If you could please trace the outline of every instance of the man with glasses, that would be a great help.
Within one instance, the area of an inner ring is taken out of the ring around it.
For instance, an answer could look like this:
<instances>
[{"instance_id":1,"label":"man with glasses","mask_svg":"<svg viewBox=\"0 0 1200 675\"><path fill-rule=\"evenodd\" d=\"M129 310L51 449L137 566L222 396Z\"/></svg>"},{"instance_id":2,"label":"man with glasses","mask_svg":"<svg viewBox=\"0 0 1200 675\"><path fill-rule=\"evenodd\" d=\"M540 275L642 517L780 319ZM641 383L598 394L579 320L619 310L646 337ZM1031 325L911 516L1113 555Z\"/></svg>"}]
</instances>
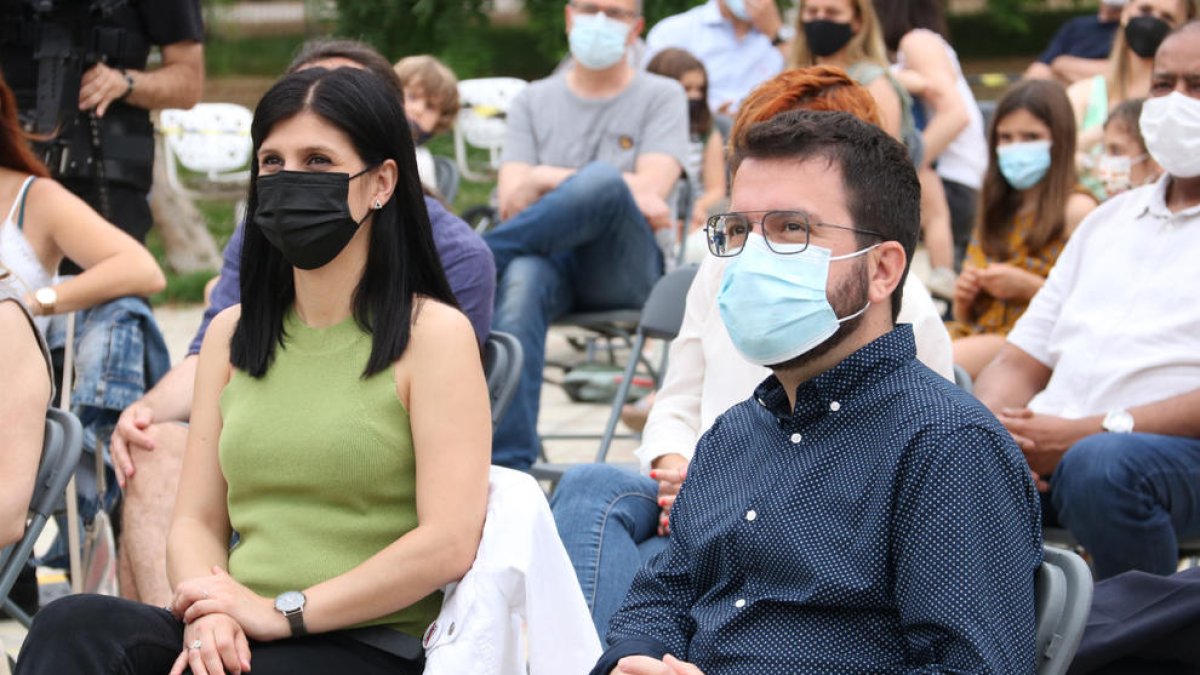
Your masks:
<instances>
[{"instance_id":1,"label":"man with glasses","mask_svg":"<svg viewBox=\"0 0 1200 675\"><path fill-rule=\"evenodd\" d=\"M730 114L736 110L741 100L755 87L783 70L788 44L783 33L784 27L775 0L709 0L703 4L680 14L668 17L656 24L647 35L646 63L658 52L668 48L686 49L704 64L708 77L708 101L715 112Z\"/></svg>"},{"instance_id":2,"label":"man with glasses","mask_svg":"<svg viewBox=\"0 0 1200 675\"><path fill-rule=\"evenodd\" d=\"M750 129L734 150L731 212L708 220L710 253L730 258L718 297L718 309L738 352L773 371L749 399L727 411L702 437L671 513L669 547L640 570L623 605L609 624L608 647L593 674L848 672L1030 672L1034 664L1034 573L1042 558L1037 490L1015 445L1000 424L978 403L916 360L911 326L895 324L902 287L919 229L919 185L904 148L884 132L843 112L786 112Z\"/></svg>"},{"instance_id":3,"label":"man with glasses","mask_svg":"<svg viewBox=\"0 0 1200 675\"><path fill-rule=\"evenodd\" d=\"M644 26L640 0L572 0L564 10L574 67L528 86L514 101L508 113L508 135L502 156L498 188L502 224L484 237L495 257L498 280L493 329L515 334L525 353L521 379L510 409L493 434L493 463L525 470L535 461L539 442L536 429L547 330L551 320L569 312L640 308L664 268L654 231L672 227L672 216L665 200L679 177L687 152L687 98L678 82L633 69L624 55Z\"/></svg>"}]
</instances>

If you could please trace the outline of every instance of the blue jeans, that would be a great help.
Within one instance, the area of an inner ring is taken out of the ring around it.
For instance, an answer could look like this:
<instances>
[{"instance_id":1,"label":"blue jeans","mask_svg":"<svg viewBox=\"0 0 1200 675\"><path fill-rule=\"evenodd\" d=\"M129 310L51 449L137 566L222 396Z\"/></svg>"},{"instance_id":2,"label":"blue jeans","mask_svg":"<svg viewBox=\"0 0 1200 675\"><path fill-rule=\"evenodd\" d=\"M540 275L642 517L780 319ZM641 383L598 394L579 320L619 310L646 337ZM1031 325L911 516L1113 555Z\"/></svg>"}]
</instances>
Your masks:
<instances>
[{"instance_id":1,"label":"blue jeans","mask_svg":"<svg viewBox=\"0 0 1200 675\"><path fill-rule=\"evenodd\" d=\"M645 562L668 547L668 538L656 536L660 510L656 501L658 484L651 479L611 465L589 464L573 468L564 475L550 501L559 534L570 557L602 642L611 617L622 604L636 573Z\"/></svg>"},{"instance_id":2,"label":"blue jeans","mask_svg":"<svg viewBox=\"0 0 1200 675\"><path fill-rule=\"evenodd\" d=\"M555 189L484 237L494 256L498 278L492 328L515 335L523 348L524 361L520 382L508 413L493 432L493 464L522 470L528 469L538 457L537 420L545 355L545 341L550 322L568 312L640 308L663 271L662 257L650 228L618 171L606 164L592 162Z\"/></svg>"},{"instance_id":3,"label":"blue jeans","mask_svg":"<svg viewBox=\"0 0 1200 675\"><path fill-rule=\"evenodd\" d=\"M1054 472L1051 482L1051 500L1060 521L1093 556L1093 565L1098 579L1107 578L1133 569L1163 575L1175 573L1178 565L1178 539L1200 536L1200 440L1181 437L1142 433L1127 434L1097 434L1086 438L1070 448Z\"/></svg>"}]
</instances>

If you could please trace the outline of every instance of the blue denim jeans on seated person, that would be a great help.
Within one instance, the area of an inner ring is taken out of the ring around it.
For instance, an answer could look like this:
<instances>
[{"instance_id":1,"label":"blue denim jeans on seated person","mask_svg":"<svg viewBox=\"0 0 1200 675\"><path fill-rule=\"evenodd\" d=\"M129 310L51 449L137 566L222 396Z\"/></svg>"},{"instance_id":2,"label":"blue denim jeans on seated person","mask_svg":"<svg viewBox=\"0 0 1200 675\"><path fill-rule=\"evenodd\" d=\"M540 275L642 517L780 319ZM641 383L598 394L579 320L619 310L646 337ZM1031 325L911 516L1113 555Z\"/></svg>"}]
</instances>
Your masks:
<instances>
[{"instance_id":1,"label":"blue denim jeans on seated person","mask_svg":"<svg viewBox=\"0 0 1200 675\"><path fill-rule=\"evenodd\" d=\"M1143 433L1121 434L1108 433L1089 436L1071 447L1054 472L1051 482L1051 500L1060 523L1067 528L1092 556L1097 579L1104 579L1132 569L1166 576L1175 572L1178 566L1178 543L1180 539L1200 537L1200 440L1182 437Z\"/></svg>"},{"instance_id":2,"label":"blue denim jeans on seated person","mask_svg":"<svg viewBox=\"0 0 1200 675\"><path fill-rule=\"evenodd\" d=\"M524 359L520 382L508 413L493 432L493 464L525 471L536 461L538 445L537 420L545 355L545 340L550 322L569 312L640 308L663 270L662 257L649 226L639 210L619 171L608 165L596 162L586 165L557 188L484 236L494 255L498 280L492 329L514 334L522 346Z\"/></svg>"},{"instance_id":3,"label":"blue denim jeans on seated person","mask_svg":"<svg viewBox=\"0 0 1200 675\"><path fill-rule=\"evenodd\" d=\"M585 464L568 470L553 494L551 507L559 534L571 560L602 642L606 634L610 618L622 604L636 573L645 562L667 547L669 538L656 535L660 509L656 503L658 482L628 470L606 464Z\"/></svg>"}]
</instances>

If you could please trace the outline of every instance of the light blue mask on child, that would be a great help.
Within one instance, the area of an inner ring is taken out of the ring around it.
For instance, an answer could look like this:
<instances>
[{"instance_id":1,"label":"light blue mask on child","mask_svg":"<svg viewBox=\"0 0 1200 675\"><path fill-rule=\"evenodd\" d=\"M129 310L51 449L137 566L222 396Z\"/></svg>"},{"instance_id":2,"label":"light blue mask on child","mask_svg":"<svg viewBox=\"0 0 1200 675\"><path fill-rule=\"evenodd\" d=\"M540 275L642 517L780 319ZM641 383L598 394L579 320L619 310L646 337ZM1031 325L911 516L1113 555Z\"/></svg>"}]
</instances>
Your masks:
<instances>
[{"instance_id":1,"label":"light blue mask on child","mask_svg":"<svg viewBox=\"0 0 1200 675\"><path fill-rule=\"evenodd\" d=\"M746 9L744 0L725 0L725 4L732 14L742 21L749 21L749 16Z\"/></svg>"},{"instance_id":2,"label":"light blue mask on child","mask_svg":"<svg viewBox=\"0 0 1200 675\"><path fill-rule=\"evenodd\" d=\"M1007 144L997 148L998 168L1005 179L1014 189L1023 190L1031 188L1043 179L1051 165L1051 142L1047 140L1040 140Z\"/></svg>"},{"instance_id":3,"label":"light blue mask on child","mask_svg":"<svg viewBox=\"0 0 1200 675\"><path fill-rule=\"evenodd\" d=\"M568 37L571 55L582 65L593 70L601 70L613 66L625 56L626 42L631 26L606 16L602 12L590 16L576 14Z\"/></svg>"},{"instance_id":4,"label":"light blue mask on child","mask_svg":"<svg viewBox=\"0 0 1200 675\"><path fill-rule=\"evenodd\" d=\"M733 258L725 269L717 299L720 315L734 345L747 360L761 366L779 365L806 353L830 338L842 323L862 315L869 305L846 317L838 318L827 298L826 288L830 263L863 255L878 245L840 256L832 256L829 249L812 245L800 253L784 255L771 251L762 236L752 232L740 254Z\"/></svg>"}]
</instances>

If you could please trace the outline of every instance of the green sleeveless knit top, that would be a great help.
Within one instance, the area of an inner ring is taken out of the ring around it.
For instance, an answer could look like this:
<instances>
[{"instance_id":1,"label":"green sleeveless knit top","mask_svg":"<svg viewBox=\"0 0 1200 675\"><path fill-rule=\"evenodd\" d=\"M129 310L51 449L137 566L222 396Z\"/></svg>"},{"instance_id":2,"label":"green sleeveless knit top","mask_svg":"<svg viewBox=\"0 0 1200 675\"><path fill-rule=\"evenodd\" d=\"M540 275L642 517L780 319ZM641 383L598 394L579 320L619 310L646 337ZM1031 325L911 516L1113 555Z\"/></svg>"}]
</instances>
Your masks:
<instances>
[{"instance_id":1,"label":"green sleeveless knit top","mask_svg":"<svg viewBox=\"0 0 1200 675\"><path fill-rule=\"evenodd\" d=\"M351 318L323 330L307 327L291 309L284 320L285 338L264 378L256 379L236 369L220 397L223 427L219 443L219 463L228 486L227 501L231 525L240 537L229 556L229 574L258 594L271 598L286 590L301 590L351 570L417 526L415 465L409 416L397 395L392 367L364 380L361 376L371 350L371 338ZM442 597L439 591L396 613L354 626L384 625L419 638L439 611Z\"/></svg>"}]
</instances>

